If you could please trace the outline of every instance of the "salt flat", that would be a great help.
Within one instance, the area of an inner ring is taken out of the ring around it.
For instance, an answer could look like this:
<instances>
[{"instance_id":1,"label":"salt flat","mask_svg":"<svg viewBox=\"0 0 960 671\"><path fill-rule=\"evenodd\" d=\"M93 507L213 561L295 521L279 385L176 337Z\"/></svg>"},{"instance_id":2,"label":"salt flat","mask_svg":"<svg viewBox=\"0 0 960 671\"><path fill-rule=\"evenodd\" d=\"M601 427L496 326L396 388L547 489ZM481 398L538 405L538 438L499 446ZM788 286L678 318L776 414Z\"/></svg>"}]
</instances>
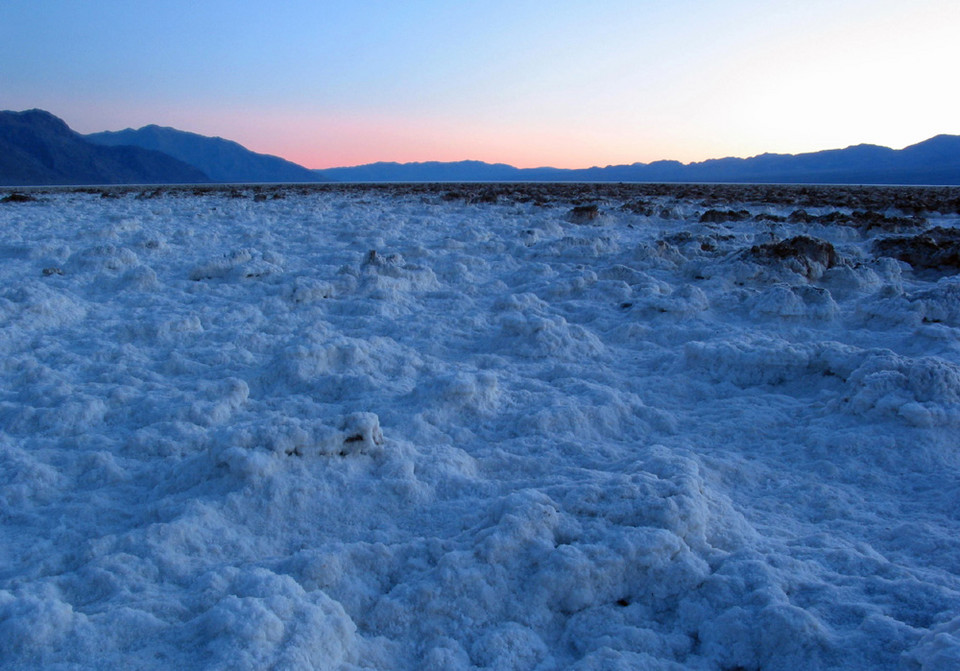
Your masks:
<instances>
[{"instance_id":1,"label":"salt flat","mask_svg":"<svg viewBox=\"0 0 960 671\"><path fill-rule=\"evenodd\" d=\"M0 662L5 668L107 669L956 669L960 663L960 284L952 233L960 224L960 191L944 189L527 184L523 185L353 186L50 190L0 205Z\"/></svg>"}]
</instances>

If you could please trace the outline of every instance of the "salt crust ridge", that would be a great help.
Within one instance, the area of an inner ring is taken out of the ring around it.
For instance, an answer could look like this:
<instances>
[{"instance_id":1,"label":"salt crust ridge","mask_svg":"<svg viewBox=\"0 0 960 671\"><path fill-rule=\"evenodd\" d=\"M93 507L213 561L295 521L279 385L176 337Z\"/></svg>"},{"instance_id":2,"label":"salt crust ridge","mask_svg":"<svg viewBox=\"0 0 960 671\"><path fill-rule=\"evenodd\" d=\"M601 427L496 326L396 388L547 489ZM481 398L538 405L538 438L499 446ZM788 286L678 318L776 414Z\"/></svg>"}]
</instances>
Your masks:
<instances>
[{"instance_id":1,"label":"salt crust ridge","mask_svg":"<svg viewBox=\"0 0 960 671\"><path fill-rule=\"evenodd\" d=\"M4 244L0 249L0 375L0 657L7 668L402 669L953 669L960 659L960 548L957 428L960 423L960 283L869 254L871 234L813 223L700 222L701 202L661 196L644 216L599 198L602 216L588 222L570 220L570 202L467 204L435 195L350 192L293 193L263 202L217 194L140 199L64 192L0 210ZM833 244L842 262L831 268L763 262L744 253L753 245L802 233ZM790 208L734 202L732 210L789 215ZM957 216L937 215L930 225L957 225Z\"/></svg>"}]
</instances>

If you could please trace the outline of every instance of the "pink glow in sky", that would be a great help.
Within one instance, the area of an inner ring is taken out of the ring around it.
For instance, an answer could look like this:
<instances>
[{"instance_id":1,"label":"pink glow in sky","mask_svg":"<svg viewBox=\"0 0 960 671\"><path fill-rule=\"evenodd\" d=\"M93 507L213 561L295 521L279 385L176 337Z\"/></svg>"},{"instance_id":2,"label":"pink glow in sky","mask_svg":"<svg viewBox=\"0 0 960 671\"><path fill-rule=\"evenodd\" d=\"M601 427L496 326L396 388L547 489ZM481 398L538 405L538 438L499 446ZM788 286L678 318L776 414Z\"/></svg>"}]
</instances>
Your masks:
<instances>
[{"instance_id":1,"label":"pink glow in sky","mask_svg":"<svg viewBox=\"0 0 960 671\"><path fill-rule=\"evenodd\" d=\"M274 6L251 2L160 0L152 3L9 0L0 27L0 107L15 110L37 107L49 110L82 133L154 124L235 140L255 151L278 155L314 169L379 161L479 160L527 166L581 167L672 159L686 162L715 157L811 151L865 142L900 147L943 133L960 134L960 89L954 86L956 64L960 62L960 4L953 0L808 0L800 4L759 1L616 0L594 3L521 0L456 3L427 0L404 2L291 1Z\"/></svg>"}]
</instances>

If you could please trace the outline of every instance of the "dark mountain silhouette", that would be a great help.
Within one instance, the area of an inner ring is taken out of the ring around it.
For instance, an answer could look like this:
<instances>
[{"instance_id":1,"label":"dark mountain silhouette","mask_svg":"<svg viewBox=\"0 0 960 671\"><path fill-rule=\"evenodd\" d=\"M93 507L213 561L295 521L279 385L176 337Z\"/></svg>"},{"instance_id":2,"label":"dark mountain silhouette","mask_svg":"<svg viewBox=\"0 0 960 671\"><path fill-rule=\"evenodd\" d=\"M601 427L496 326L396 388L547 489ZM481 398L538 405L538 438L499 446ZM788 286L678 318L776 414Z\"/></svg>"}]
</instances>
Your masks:
<instances>
[{"instance_id":1,"label":"dark mountain silhouette","mask_svg":"<svg viewBox=\"0 0 960 671\"><path fill-rule=\"evenodd\" d=\"M0 111L0 184L12 186L68 184L73 185L139 183L187 183L210 182L209 178L200 170L165 154L136 147L109 147L92 144L71 129L61 120L48 112L34 109L22 112Z\"/></svg>"},{"instance_id":2,"label":"dark mountain silhouette","mask_svg":"<svg viewBox=\"0 0 960 671\"><path fill-rule=\"evenodd\" d=\"M379 163L323 170L323 175L338 181L385 181L408 182L435 181L571 181L785 183L959 185L960 181L960 136L940 135L900 150L868 144L802 154L764 154L748 158L722 158L687 164L669 161L577 169L538 168L520 169L507 165L468 161L445 163Z\"/></svg>"},{"instance_id":3,"label":"dark mountain silhouette","mask_svg":"<svg viewBox=\"0 0 960 671\"><path fill-rule=\"evenodd\" d=\"M97 144L113 146L130 145L163 152L200 169L215 182L240 183L283 182L315 182L328 180L319 173L276 156L255 153L235 142L216 137L209 137L168 127L149 125L136 130L107 131L86 135L86 139Z\"/></svg>"},{"instance_id":4,"label":"dark mountain silhouette","mask_svg":"<svg viewBox=\"0 0 960 671\"><path fill-rule=\"evenodd\" d=\"M537 168L525 169L476 161L408 163L378 163L313 171L278 157L255 153L234 142L153 125L141 128L79 136L58 118L40 109L23 112L0 112L0 184L9 185L230 182L235 183L344 181L349 182L589 181L606 182L700 182L960 185L960 136L940 135L900 150L868 144L794 155L768 153L748 158L723 158L685 164L673 160L580 169Z\"/></svg>"},{"instance_id":5,"label":"dark mountain silhouette","mask_svg":"<svg viewBox=\"0 0 960 671\"><path fill-rule=\"evenodd\" d=\"M491 164L479 161L467 161L457 162L432 162L412 163L380 162L352 167L333 168L320 171L323 175L338 181L394 181L421 182L444 181L516 181L525 179L523 170L506 164Z\"/></svg>"}]
</instances>

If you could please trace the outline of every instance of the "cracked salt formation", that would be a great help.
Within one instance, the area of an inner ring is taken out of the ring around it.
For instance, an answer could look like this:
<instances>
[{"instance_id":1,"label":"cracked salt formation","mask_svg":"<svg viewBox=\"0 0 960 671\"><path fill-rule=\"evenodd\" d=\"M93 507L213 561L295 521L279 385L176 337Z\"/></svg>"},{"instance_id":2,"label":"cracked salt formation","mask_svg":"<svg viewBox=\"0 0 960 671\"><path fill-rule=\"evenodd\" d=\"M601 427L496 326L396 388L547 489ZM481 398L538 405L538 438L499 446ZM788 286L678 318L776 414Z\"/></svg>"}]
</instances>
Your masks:
<instances>
[{"instance_id":1,"label":"cracked salt formation","mask_svg":"<svg viewBox=\"0 0 960 671\"><path fill-rule=\"evenodd\" d=\"M10 668L599 669L953 669L960 658L960 538L957 431L960 420L960 287L954 266L914 254L930 240L950 240L960 221L957 189L683 185L529 185L340 185L37 192L0 210L0 658ZM574 222L570 214L587 203L603 216Z\"/></svg>"}]
</instances>

